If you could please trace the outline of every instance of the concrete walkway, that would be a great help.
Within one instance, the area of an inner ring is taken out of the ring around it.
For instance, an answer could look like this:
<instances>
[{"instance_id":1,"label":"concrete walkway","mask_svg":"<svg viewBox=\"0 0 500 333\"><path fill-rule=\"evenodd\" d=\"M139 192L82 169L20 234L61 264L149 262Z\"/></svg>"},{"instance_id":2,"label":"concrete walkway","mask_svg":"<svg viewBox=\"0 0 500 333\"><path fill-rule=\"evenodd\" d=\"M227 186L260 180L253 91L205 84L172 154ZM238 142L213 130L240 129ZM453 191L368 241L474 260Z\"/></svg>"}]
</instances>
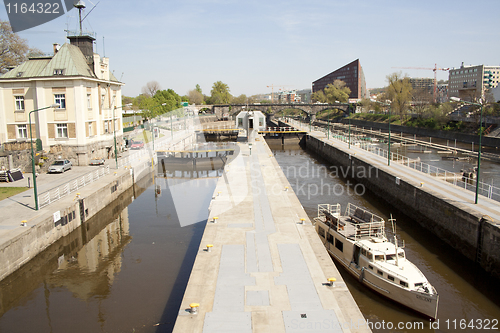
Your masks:
<instances>
[{"instance_id":1,"label":"concrete walkway","mask_svg":"<svg viewBox=\"0 0 500 333\"><path fill-rule=\"evenodd\" d=\"M325 249L294 192L262 137L257 137L250 152L248 143L240 143L241 152L225 169L224 175L219 179L210 208L210 215L173 332L218 332L369 332L363 317L330 257ZM192 303L199 303L198 314L192 314L189 310ZM332 277L338 279L334 287L327 285L327 280Z\"/></svg>"},{"instance_id":2,"label":"concrete walkway","mask_svg":"<svg viewBox=\"0 0 500 333\"><path fill-rule=\"evenodd\" d=\"M426 174L400 164L393 160L389 166L386 158L382 157L357 147L351 144L350 149L348 144L339 140L333 139L328 139L324 132L317 131L313 131L309 134L338 148L356 155L357 157L361 157L369 160L372 165L380 169L385 170L407 181L409 180L415 182L423 187L428 191L432 191L448 198L451 203L466 211L474 211L484 216L489 216L493 221L492 223L500 225L500 204L499 202L480 195L479 197L478 204L474 204L475 198L475 192L467 190L449 183L443 180Z\"/></svg>"}]
</instances>

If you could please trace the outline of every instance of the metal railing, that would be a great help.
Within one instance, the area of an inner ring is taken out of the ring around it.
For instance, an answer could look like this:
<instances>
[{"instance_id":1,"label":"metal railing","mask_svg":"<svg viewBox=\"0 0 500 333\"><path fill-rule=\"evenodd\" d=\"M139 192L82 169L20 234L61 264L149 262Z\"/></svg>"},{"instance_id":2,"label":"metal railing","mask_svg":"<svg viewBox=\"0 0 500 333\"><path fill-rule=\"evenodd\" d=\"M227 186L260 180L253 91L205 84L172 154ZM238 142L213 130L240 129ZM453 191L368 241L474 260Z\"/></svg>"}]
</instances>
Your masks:
<instances>
[{"instance_id":1,"label":"metal railing","mask_svg":"<svg viewBox=\"0 0 500 333\"><path fill-rule=\"evenodd\" d=\"M406 157L397 153L391 152L390 160L402 165L436 178L441 179L449 183L473 192L476 192L476 179L465 177L461 174L444 169ZM350 140L352 145L387 159L388 157L388 151L384 149L375 146L371 143L361 139L355 134L351 133ZM480 181L478 193L483 196L496 201L500 201L500 188ZM349 142L349 137L345 132L336 130L328 132L326 128L313 126L311 131L318 131L324 133L327 137L347 143ZM298 127L302 127L304 124L296 120L290 119L289 122Z\"/></svg>"},{"instance_id":2,"label":"metal railing","mask_svg":"<svg viewBox=\"0 0 500 333\"><path fill-rule=\"evenodd\" d=\"M72 180L62 185L44 192L38 195L38 200L40 208L44 207L60 199L65 196L82 188L92 183L102 177L109 174L109 166L105 166L98 169L92 172L79 177Z\"/></svg>"}]
</instances>

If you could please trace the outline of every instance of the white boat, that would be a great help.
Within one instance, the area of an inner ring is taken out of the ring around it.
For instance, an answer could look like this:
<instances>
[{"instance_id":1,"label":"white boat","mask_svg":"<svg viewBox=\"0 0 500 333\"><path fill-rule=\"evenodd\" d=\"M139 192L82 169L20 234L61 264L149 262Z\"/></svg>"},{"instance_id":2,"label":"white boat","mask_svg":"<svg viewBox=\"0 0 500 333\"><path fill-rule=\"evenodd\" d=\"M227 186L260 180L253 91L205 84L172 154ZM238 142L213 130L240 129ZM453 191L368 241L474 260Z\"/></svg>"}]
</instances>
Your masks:
<instances>
[{"instance_id":1,"label":"white boat","mask_svg":"<svg viewBox=\"0 0 500 333\"><path fill-rule=\"evenodd\" d=\"M333 205L326 204L318 205L318 217L314 218L316 230L332 258L342 265L346 270L363 284L382 295L430 318L436 319L437 315L439 297L437 292L424 275L413 263L406 259L404 248L399 246L395 235L394 242L390 242L385 235L385 223L384 219L361 208L349 203L343 216L341 213L341 208L339 204Z\"/></svg>"}]
</instances>

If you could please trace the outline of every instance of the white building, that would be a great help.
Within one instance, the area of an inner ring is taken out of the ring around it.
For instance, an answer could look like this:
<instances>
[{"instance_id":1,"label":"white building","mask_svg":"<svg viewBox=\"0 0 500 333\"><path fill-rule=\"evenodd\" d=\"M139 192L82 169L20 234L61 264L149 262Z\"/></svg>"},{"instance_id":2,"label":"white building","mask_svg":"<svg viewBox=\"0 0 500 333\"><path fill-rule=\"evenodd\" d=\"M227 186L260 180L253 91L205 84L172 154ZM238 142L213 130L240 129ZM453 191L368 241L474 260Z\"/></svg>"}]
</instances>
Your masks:
<instances>
[{"instance_id":1,"label":"white building","mask_svg":"<svg viewBox=\"0 0 500 333\"><path fill-rule=\"evenodd\" d=\"M463 62L461 67L456 69L454 68L449 70L449 74L448 91L449 97L457 97L468 101L472 101L481 97L484 96L485 91L497 87L500 80L500 66L488 66L484 65L470 66L464 66Z\"/></svg>"},{"instance_id":2,"label":"white building","mask_svg":"<svg viewBox=\"0 0 500 333\"><path fill-rule=\"evenodd\" d=\"M121 88L123 84L114 77L109 68L109 58L101 57L93 51L94 35L89 33L68 33L69 42L61 46L54 44L54 54L50 56L32 58L11 70L0 77L0 143L29 141L28 116L30 111L43 108L56 103L61 106L56 109L49 108L33 113L31 117L33 137L41 140L44 151L56 151L64 158L71 159L75 165L87 165L91 158L111 158L114 153L114 133L120 148L123 134L122 127Z\"/></svg>"}]
</instances>

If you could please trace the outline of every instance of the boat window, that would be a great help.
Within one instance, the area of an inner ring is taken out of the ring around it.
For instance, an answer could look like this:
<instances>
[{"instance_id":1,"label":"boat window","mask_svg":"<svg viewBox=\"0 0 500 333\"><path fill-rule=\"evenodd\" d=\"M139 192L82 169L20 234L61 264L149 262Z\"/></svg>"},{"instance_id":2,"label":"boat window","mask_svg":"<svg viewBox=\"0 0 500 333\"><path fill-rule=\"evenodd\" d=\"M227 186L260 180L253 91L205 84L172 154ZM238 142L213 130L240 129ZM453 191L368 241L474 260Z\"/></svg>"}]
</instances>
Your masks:
<instances>
[{"instance_id":1,"label":"boat window","mask_svg":"<svg viewBox=\"0 0 500 333\"><path fill-rule=\"evenodd\" d=\"M387 261L392 260L396 260L396 255L394 254L386 254L386 259Z\"/></svg>"},{"instance_id":2,"label":"boat window","mask_svg":"<svg viewBox=\"0 0 500 333\"><path fill-rule=\"evenodd\" d=\"M392 281L395 281L395 278L393 276L389 275L388 274L388 279Z\"/></svg>"},{"instance_id":3,"label":"boat window","mask_svg":"<svg viewBox=\"0 0 500 333\"><path fill-rule=\"evenodd\" d=\"M408 283L404 281L400 281L400 284L405 287L408 287Z\"/></svg>"},{"instance_id":4,"label":"boat window","mask_svg":"<svg viewBox=\"0 0 500 333\"><path fill-rule=\"evenodd\" d=\"M369 260L373 260L373 257L371 252L367 251L367 257Z\"/></svg>"},{"instance_id":5,"label":"boat window","mask_svg":"<svg viewBox=\"0 0 500 333\"><path fill-rule=\"evenodd\" d=\"M381 275L382 276L383 276L383 272L381 270L377 270L377 274Z\"/></svg>"},{"instance_id":6,"label":"boat window","mask_svg":"<svg viewBox=\"0 0 500 333\"><path fill-rule=\"evenodd\" d=\"M318 229L318 233L320 236L324 238L325 236L325 230L323 228L319 227Z\"/></svg>"},{"instance_id":7,"label":"boat window","mask_svg":"<svg viewBox=\"0 0 500 333\"><path fill-rule=\"evenodd\" d=\"M423 285L423 283L415 283L415 287L418 287Z\"/></svg>"},{"instance_id":8,"label":"boat window","mask_svg":"<svg viewBox=\"0 0 500 333\"><path fill-rule=\"evenodd\" d=\"M373 270L373 266L369 265L368 264L369 269Z\"/></svg>"},{"instance_id":9,"label":"boat window","mask_svg":"<svg viewBox=\"0 0 500 333\"><path fill-rule=\"evenodd\" d=\"M365 256L366 256L366 252L368 252L366 250L362 248L361 250L361 254Z\"/></svg>"},{"instance_id":10,"label":"boat window","mask_svg":"<svg viewBox=\"0 0 500 333\"><path fill-rule=\"evenodd\" d=\"M405 252L403 251L399 252L398 251L399 258L405 258Z\"/></svg>"},{"instance_id":11,"label":"boat window","mask_svg":"<svg viewBox=\"0 0 500 333\"><path fill-rule=\"evenodd\" d=\"M336 239L335 240L335 247L341 251L342 253L343 251L343 244L340 240Z\"/></svg>"},{"instance_id":12,"label":"boat window","mask_svg":"<svg viewBox=\"0 0 500 333\"><path fill-rule=\"evenodd\" d=\"M384 261L384 255L375 255L375 261Z\"/></svg>"},{"instance_id":13,"label":"boat window","mask_svg":"<svg viewBox=\"0 0 500 333\"><path fill-rule=\"evenodd\" d=\"M331 234L327 234L327 241L331 244L333 244L333 236Z\"/></svg>"}]
</instances>

